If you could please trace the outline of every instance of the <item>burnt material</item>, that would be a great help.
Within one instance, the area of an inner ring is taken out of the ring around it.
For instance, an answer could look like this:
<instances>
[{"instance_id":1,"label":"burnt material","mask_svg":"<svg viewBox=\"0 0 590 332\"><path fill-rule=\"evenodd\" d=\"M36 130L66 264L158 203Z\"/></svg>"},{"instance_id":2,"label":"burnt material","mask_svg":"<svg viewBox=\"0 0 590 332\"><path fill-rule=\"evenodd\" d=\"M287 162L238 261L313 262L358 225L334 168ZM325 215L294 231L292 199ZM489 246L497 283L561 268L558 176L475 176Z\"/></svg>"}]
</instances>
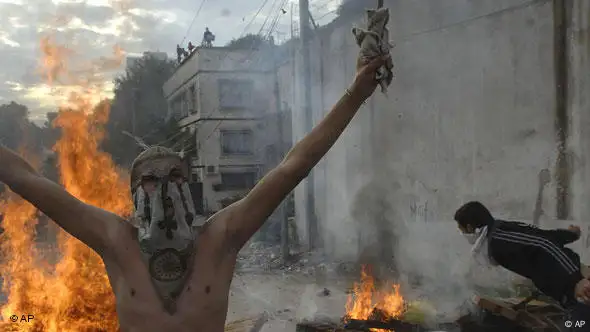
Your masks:
<instances>
[{"instance_id":1,"label":"burnt material","mask_svg":"<svg viewBox=\"0 0 590 332\"><path fill-rule=\"evenodd\" d=\"M363 331L357 331L345 328L342 324L335 323L321 322L303 322L296 325L296 332L365 332Z\"/></svg>"},{"instance_id":2,"label":"burnt material","mask_svg":"<svg viewBox=\"0 0 590 332\"><path fill-rule=\"evenodd\" d=\"M412 332L425 331L418 325L396 319L389 316L386 313L379 309L375 308L371 313L367 319L355 319L345 316L343 320L345 328L353 330L368 331L371 329L382 329L399 332Z\"/></svg>"},{"instance_id":3,"label":"burnt material","mask_svg":"<svg viewBox=\"0 0 590 332\"><path fill-rule=\"evenodd\" d=\"M427 331L427 330L418 325L400 321L395 319L390 319L386 321L372 320L363 320L351 319L346 323L345 328L350 330L367 331L371 329L383 329L398 332L418 332Z\"/></svg>"},{"instance_id":4,"label":"burnt material","mask_svg":"<svg viewBox=\"0 0 590 332\"><path fill-rule=\"evenodd\" d=\"M301 323L297 325L297 332L368 332L372 329L381 329L386 331L405 332L422 332L439 330L455 332L497 332L501 331L522 332L560 332L566 315L560 308L550 304L531 303L534 297L532 296L521 301L513 303L499 299L479 298L477 304L480 310L460 318L455 322L443 323L433 327L426 327L416 324L388 317L384 312L376 309L371 312L368 319L353 319L345 317L339 322L326 320Z\"/></svg>"}]
</instances>

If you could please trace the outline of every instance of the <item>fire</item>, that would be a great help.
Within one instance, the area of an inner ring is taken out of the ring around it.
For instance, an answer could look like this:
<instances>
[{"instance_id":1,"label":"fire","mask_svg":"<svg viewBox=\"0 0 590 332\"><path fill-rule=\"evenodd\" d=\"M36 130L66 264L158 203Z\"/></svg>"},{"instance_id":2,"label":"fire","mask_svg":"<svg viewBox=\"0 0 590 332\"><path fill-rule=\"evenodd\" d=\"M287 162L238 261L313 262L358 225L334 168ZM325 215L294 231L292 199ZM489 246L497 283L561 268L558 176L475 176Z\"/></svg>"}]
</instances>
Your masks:
<instances>
[{"instance_id":1,"label":"fire","mask_svg":"<svg viewBox=\"0 0 590 332\"><path fill-rule=\"evenodd\" d=\"M370 274L367 267L363 266L361 272L361 279L359 283L354 283L352 294L348 296L346 307L346 316L351 319L368 320L372 318L376 311L388 318L398 318L404 313L405 307L405 302L399 288L399 284L393 284L379 290L376 288L374 279ZM374 332L385 332L389 330L375 329L370 330Z\"/></svg>"},{"instance_id":2,"label":"fire","mask_svg":"<svg viewBox=\"0 0 590 332\"><path fill-rule=\"evenodd\" d=\"M113 332L119 329L115 306L115 301L101 258L79 241L59 229L57 236L57 247L52 251L45 249L41 250L35 240L38 219L35 208L18 197L12 195L0 204L0 215L4 216L3 224L4 232L0 237L0 269L4 278L3 293L7 295L7 303L0 307L0 331L67 332L98 331ZM60 78L69 80L70 88L65 97L62 89L53 90L66 101L53 125L61 128L62 136L53 148L58 155L58 165L61 181L66 190L84 202L121 215L128 215L132 208L127 179L116 167L109 155L99 150L99 145L103 137L102 127L108 118L110 105L106 101L96 104L97 91L102 89L93 72L88 72L88 78L76 79L80 72L68 71L68 58L71 54L66 47L58 45L49 38L41 40L42 64L48 83L63 82ZM116 47L114 60L99 62L111 66L122 63L122 54ZM48 251L56 257L57 263L52 265L45 263ZM19 322L11 323L13 315L17 315ZM89 68L97 68L95 64Z\"/></svg>"}]
</instances>

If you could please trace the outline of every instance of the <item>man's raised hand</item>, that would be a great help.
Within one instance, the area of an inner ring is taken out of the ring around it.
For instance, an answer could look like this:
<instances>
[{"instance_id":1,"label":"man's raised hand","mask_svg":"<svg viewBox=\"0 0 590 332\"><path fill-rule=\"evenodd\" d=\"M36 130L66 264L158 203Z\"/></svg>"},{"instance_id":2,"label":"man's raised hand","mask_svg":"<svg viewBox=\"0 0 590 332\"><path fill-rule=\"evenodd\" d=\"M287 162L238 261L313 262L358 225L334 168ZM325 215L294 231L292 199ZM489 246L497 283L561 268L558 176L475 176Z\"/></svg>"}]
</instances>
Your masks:
<instances>
[{"instance_id":1,"label":"man's raised hand","mask_svg":"<svg viewBox=\"0 0 590 332\"><path fill-rule=\"evenodd\" d=\"M378 81L376 79L376 71L381 67L386 64L390 57L388 54L387 56L379 57L368 62L362 62L360 59L357 63L357 73L354 81L351 87L350 92L354 95L359 97L364 101L372 95L378 85Z\"/></svg>"}]
</instances>

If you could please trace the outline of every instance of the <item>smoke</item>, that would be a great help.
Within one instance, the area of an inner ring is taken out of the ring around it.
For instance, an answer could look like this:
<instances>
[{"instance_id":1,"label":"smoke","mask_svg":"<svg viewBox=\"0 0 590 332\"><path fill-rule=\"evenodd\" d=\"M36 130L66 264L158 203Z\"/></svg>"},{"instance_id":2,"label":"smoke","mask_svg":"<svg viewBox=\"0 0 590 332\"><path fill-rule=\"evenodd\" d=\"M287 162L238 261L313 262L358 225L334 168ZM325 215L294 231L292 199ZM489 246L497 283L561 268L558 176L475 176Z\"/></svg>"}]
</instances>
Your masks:
<instances>
[{"instance_id":1,"label":"smoke","mask_svg":"<svg viewBox=\"0 0 590 332\"><path fill-rule=\"evenodd\" d=\"M484 293L510 287L514 282L515 275L501 268L492 267L487 261L471 256L471 247L464 237L459 233L453 222L442 221L418 222L405 224L403 233L398 234L398 244L395 250L397 267L400 271L404 295L411 299L425 299L436 308L436 320L449 321L455 320L475 309L473 297Z\"/></svg>"},{"instance_id":2,"label":"smoke","mask_svg":"<svg viewBox=\"0 0 590 332\"><path fill-rule=\"evenodd\" d=\"M361 225L359 260L361 264L370 264L374 266L374 273L378 280L400 282L403 296L409 301L423 300L436 309L427 320L434 322L450 322L475 310L475 295L505 295L514 290L514 286L523 279L500 267L491 266L488 261L483 259L485 253L474 258L471 253L471 246L459 232L454 221L434 220L429 221L425 218L413 218L397 208L404 202L417 199L402 194L407 184L405 180L382 180L369 182L354 195L351 213L357 224Z\"/></svg>"}]
</instances>

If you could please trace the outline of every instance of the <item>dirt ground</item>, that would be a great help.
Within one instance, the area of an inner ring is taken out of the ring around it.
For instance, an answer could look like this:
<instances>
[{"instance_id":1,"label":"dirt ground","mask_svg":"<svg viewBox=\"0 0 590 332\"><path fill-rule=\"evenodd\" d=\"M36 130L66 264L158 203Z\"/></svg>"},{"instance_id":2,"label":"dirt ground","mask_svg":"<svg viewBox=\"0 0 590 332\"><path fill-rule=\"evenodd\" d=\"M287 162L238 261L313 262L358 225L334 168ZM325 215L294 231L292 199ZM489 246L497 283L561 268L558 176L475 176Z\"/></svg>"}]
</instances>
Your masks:
<instances>
[{"instance_id":1,"label":"dirt ground","mask_svg":"<svg viewBox=\"0 0 590 332\"><path fill-rule=\"evenodd\" d=\"M295 272L284 273L278 272L237 274L234 279L230 293L230 300L227 323L243 318L260 314L266 312L270 313L270 318L261 331L266 332L291 332L295 331L296 323L302 319L314 317L340 317L344 314L347 296L345 292L350 283L343 280L334 280L334 278L311 276ZM329 289L329 295L325 295L324 288Z\"/></svg>"}]
</instances>

